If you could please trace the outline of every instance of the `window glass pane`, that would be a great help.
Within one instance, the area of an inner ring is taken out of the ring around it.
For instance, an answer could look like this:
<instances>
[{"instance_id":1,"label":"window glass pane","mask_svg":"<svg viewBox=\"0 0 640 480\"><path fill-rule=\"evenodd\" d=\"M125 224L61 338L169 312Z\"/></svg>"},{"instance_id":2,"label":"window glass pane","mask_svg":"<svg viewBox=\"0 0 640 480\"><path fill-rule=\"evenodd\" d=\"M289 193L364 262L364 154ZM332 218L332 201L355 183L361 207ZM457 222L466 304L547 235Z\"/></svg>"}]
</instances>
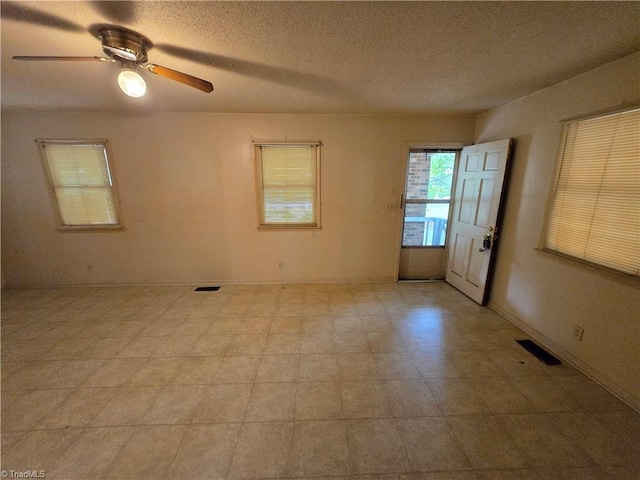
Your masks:
<instances>
[{"instance_id":1,"label":"window glass pane","mask_svg":"<svg viewBox=\"0 0 640 480\"><path fill-rule=\"evenodd\" d=\"M265 221L269 223L313 223L313 193L308 189L303 187L298 189L291 187L285 187L281 188L269 188L265 193Z\"/></svg>"},{"instance_id":2,"label":"window glass pane","mask_svg":"<svg viewBox=\"0 0 640 480\"><path fill-rule=\"evenodd\" d=\"M445 246L447 222L449 211L449 203L442 203L434 204L422 203L420 204L407 204L405 207L405 212L403 236L403 246Z\"/></svg>"},{"instance_id":3,"label":"window glass pane","mask_svg":"<svg viewBox=\"0 0 640 480\"><path fill-rule=\"evenodd\" d=\"M411 152L409 156L406 193L406 199L423 199L427 198L429 171L427 156L427 152Z\"/></svg>"},{"instance_id":4,"label":"window glass pane","mask_svg":"<svg viewBox=\"0 0 640 480\"><path fill-rule=\"evenodd\" d=\"M104 145L47 144L45 150L54 186L111 186L111 181L107 166Z\"/></svg>"},{"instance_id":5,"label":"window glass pane","mask_svg":"<svg viewBox=\"0 0 640 480\"><path fill-rule=\"evenodd\" d=\"M46 170L51 182L56 200L56 204L62 226L81 227L115 226L119 225L111 175L104 143L70 143L40 142L46 164Z\"/></svg>"},{"instance_id":6,"label":"window glass pane","mask_svg":"<svg viewBox=\"0 0 640 480\"><path fill-rule=\"evenodd\" d=\"M453 152L438 152L428 154L430 162L430 171L427 199L450 199L456 154Z\"/></svg>"},{"instance_id":7,"label":"window glass pane","mask_svg":"<svg viewBox=\"0 0 640 480\"><path fill-rule=\"evenodd\" d=\"M97 187L69 188L62 187L54 189L59 207L63 225L75 226L80 225L112 225L118 223L113 203L111 190Z\"/></svg>"},{"instance_id":8,"label":"window glass pane","mask_svg":"<svg viewBox=\"0 0 640 480\"><path fill-rule=\"evenodd\" d=\"M591 263L603 266L636 276L640 275L640 135L640 108L614 114L568 122L564 129L562 146L559 157L553 201L547 221L544 249Z\"/></svg>"},{"instance_id":9,"label":"window glass pane","mask_svg":"<svg viewBox=\"0 0 640 480\"><path fill-rule=\"evenodd\" d=\"M453 151L421 150L413 150L409 154L405 194L406 202L403 235L403 246L445 246L447 224L455 164L457 153Z\"/></svg>"},{"instance_id":10,"label":"window glass pane","mask_svg":"<svg viewBox=\"0 0 640 480\"><path fill-rule=\"evenodd\" d=\"M258 187L261 189L262 207L260 223L264 225L294 225L317 226L317 147L313 145L263 145L256 147L256 156L261 174L261 182Z\"/></svg>"},{"instance_id":11,"label":"window glass pane","mask_svg":"<svg viewBox=\"0 0 640 480\"><path fill-rule=\"evenodd\" d=\"M456 152L424 152L410 152L408 167L407 178L406 199L410 200L417 199L450 199Z\"/></svg>"}]
</instances>

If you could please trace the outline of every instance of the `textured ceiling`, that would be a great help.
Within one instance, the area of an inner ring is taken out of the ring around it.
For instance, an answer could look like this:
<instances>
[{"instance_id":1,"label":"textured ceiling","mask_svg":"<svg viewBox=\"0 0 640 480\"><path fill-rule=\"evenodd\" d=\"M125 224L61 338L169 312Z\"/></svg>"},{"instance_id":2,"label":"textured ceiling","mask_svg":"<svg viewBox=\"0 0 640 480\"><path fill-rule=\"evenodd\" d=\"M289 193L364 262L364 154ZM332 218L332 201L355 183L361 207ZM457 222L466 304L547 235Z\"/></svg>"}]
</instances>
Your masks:
<instances>
[{"instance_id":1,"label":"textured ceiling","mask_svg":"<svg viewBox=\"0 0 640 480\"><path fill-rule=\"evenodd\" d=\"M640 49L640 2L177 2L1 2L2 73L1 96L2 108L59 109L69 110L318 113L473 113L497 106L629 54ZM121 25L142 33L153 42L148 61L212 81L216 91L207 94L143 71L149 90L140 100L127 97L116 87L117 65L95 62L20 62L10 59L14 55L103 55L94 31L99 24Z\"/></svg>"}]
</instances>

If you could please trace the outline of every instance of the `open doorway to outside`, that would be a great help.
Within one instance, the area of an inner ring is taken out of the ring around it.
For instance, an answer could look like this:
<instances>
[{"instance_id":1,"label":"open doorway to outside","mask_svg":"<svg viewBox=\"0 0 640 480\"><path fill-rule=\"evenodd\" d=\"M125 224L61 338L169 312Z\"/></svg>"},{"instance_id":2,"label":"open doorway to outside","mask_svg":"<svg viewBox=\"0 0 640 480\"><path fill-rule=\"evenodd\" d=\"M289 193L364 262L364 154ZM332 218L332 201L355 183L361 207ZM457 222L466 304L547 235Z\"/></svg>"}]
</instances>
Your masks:
<instances>
[{"instance_id":1,"label":"open doorway to outside","mask_svg":"<svg viewBox=\"0 0 640 480\"><path fill-rule=\"evenodd\" d=\"M445 274L446 245L453 180L459 151L452 149L410 149L408 154L403 209L403 219L402 242L400 256L399 280L443 279Z\"/></svg>"}]
</instances>

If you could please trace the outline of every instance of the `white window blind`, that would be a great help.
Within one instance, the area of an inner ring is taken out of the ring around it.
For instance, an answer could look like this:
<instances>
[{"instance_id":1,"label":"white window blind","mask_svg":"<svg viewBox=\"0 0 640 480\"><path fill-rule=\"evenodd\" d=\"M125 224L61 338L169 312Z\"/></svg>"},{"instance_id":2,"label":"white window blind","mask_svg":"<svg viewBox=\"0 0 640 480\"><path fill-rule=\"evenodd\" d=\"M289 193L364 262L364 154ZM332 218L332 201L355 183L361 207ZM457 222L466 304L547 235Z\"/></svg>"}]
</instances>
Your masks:
<instances>
[{"instance_id":1,"label":"white window blind","mask_svg":"<svg viewBox=\"0 0 640 480\"><path fill-rule=\"evenodd\" d=\"M318 185L319 157L318 144L289 144L273 145L255 144L255 156L257 164L258 193L260 197L259 220L261 226L294 226L317 227L319 223L319 190Z\"/></svg>"},{"instance_id":2,"label":"white window blind","mask_svg":"<svg viewBox=\"0 0 640 480\"><path fill-rule=\"evenodd\" d=\"M113 187L113 181L108 161L105 143L63 143L39 141L51 187L58 211L59 219L62 227L105 227L120 226Z\"/></svg>"},{"instance_id":3,"label":"white window blind","mask_svg":"<svg viewBox=\"0 0 640 480\"><path fill-rule=\"evenodd\" d=\"M640 108L598 117L567 122L564 129L552 205L548 218L544 248L549 251L636 276L640 275Z\"/></svg>"}]
</instances>

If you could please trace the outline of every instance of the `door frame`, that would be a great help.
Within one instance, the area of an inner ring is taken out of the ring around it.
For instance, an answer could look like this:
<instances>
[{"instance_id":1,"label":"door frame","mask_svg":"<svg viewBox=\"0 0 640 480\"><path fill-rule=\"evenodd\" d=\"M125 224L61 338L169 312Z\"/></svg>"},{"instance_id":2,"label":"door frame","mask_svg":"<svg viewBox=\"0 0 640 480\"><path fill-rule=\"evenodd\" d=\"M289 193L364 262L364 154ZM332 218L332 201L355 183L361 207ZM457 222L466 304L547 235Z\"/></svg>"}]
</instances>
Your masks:
<instances>
[{"instance_id":1,"label":"door frame","mask_svg":"<svg viewBox=\"0 0 640 480\"><path fill-rule=\"evenodd\" d=\"M402 175L399 188L395 195L398 215L397 216L396 229L397 233L396 242L395 269L394 280L397 284L399 280L400 264L400 258L402 246L404 219L404 210L403 199L405 194L407 177L408 161L410 151L414 149L444 149L461 150L466 146L472 145L473 143L448 141L442 142L405 142L402 169ZM457 171L457 166L453 176L452 195L455 185ZM449 227L449 222L447 228L447 234ZM445 245L445 252L448 246Z\"/></svg>"}]
</instances>

